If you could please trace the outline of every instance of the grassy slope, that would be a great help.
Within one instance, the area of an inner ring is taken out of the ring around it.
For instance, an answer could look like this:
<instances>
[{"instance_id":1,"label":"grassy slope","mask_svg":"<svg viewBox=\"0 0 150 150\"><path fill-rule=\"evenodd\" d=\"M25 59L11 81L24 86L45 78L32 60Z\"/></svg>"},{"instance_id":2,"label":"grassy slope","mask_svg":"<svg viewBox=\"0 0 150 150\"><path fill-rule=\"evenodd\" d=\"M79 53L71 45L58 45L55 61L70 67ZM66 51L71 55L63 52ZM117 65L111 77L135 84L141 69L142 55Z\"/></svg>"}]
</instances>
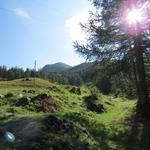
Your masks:
<instances>
[{"instance_id":1,"label":"grassy slope","mask_svg":"<svg viewBox=\"0 0 150 150\"><path fill-rule=\"evenodd\" d=\"M148 127L149 123L141 122L135 122L131 117L133 114L133 109L135 105L135 101L107 96L99 95L99 98L104 105L105 109L106 109L104 113L100 114L91 111L87 111L83 98L84 96L89 94L89 90L83 87L81 89L83 94L79 95L68 92L72 87L68 86L58 85L53 84L41 79L36 79L36 86L34 86L34 82L32 78L31 81L27 81L17 80L6 82L0 82L0 94L4 95L5 93L10 92L14 93L14 96L12 100L18 99L21 96L29 96L31 97L40 93L46 93L52 96L55 100L59 107L59 112L52 114L62 120L64 119L73 125L72 131L64 132L61 130L57 132L50 131L46 128L47 124L43 122L49 115L49 113L37 112L28 110L24 107L17 107L13 106L16 111L16 115L9 117L6 116L12 107L9 103L5 104L1 103L1 109L0 114L3 119L1 119L0 124L10 127L14 132L16 136L16 144L9 144L3 141L0 142L1 146L0 149L8 149L12 146L16 147L22 144L22 141L29 142L28 139L30 139L31 135L40 136L44 140L40 140L41 144L46 146L41 147L37 144L40 142L33 142L34 146L38 149L37 146L40 149L61 149L75 149L112 150L139 150L143 149L145 150L149 150L150 145L149 136L150 130L149 132ZM35 94L27 93L26 94L22 93L23 88L27 90L33 89L37 92ZM48 90L47 88L52 86L55 86L60 90L56 91ZM145 141L143 136L147 137Z\"/></svg>"}]
</instances>

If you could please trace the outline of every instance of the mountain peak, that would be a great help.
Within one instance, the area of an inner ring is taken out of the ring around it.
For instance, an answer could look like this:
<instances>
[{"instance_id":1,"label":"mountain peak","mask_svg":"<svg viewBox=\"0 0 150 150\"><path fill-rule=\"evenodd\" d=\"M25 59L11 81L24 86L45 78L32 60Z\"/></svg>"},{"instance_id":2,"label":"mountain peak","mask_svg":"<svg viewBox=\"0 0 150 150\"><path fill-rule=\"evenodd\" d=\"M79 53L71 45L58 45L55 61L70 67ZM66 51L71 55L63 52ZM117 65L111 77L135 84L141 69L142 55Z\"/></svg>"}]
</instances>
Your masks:
<instances>
[{"instance_id":1,"label":"mountain peak","mask_svg":"<svg viewBox=\"0 0 150 150\"><path fill-rule=\"evenodd\" d=\"M48 64L44 66L41 70L44 72L59 72L66 71L66 70L71 68L72 67L66 64L61 62L58 62L54 64Z\"/></svg>"}]
</instances>

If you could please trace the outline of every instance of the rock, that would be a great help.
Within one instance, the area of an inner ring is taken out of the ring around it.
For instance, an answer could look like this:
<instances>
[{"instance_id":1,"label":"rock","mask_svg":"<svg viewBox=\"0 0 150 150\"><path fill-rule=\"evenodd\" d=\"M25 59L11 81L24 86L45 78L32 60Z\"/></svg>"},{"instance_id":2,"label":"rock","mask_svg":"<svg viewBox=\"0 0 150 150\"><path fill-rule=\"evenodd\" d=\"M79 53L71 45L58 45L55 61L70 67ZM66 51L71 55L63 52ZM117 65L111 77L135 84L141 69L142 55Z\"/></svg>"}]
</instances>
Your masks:
<instances>
[{"instance_id":1,"label":"rock","mask_svg":"<svg viewBox=\"0 0 150 150\"><path fill-rule=\"evenodd\" d=\"M16 104L16 106L25 106L29 104L30 98L26 97L22 97L24 98L20 98Z\"/></svg>"},{"instance_id":2,"label":"rock","mask_svg":"<svg viewBox=\"0 0 150 150\"><path fill-rule=\"evenodd\" d=\"M85 97L85 101L87 106L87 110L88 109L95 112L100 113L104 112L104 106L101 104L100 103L97 97L98 96L92 95Z\"/></svg>"},{"instance_id":3,"label":"rock","mask_svg":"<svg viewBox=\"0 0 150 150\"><path fill-rule=\"evenodd\" d=\"M45 121L48 129L51 129L52 132L61 132L59 131L64 132L66 132L64 133L71 131L73 131L73 126L71 122L61 119L58 118L52 115L50 115L50 117L49 115Z\"/></svg>"},{"instance_id":4,"label":"rock","mask_svg":"<svg viewBox=\"0 0 150 150\"><path fill-rule=\"evenodd\" d=\"M57 112L57 107L55 103L52 101L54 101L52 97L50 96L46 97L41 100L41 108L43 112Z\"/></svg>"},{"instance_id":5,"label":"rock","mask_svg":"<svg viewBox=\"0 0 150 150\"><path fill-rule=\"evenodd\" d=\"M39 101L39 106L38 107L40 111L47 112L57 112L58 110L57 106L54 101L54 99L50 96L49 96L45 93L38 95L37 96L32 98L31 100L32 102Z\"/></svg>"}]
</instances>

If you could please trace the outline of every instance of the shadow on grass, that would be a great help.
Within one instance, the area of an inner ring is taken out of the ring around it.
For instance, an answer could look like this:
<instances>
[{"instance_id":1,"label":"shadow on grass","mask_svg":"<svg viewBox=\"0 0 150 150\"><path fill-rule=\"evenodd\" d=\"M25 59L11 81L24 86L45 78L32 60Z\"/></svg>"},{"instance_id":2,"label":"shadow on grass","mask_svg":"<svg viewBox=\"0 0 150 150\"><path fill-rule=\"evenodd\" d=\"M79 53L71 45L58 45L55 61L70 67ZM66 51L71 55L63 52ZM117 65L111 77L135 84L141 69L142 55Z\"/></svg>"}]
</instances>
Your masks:
<instances>
[{"instance_id":1,"label":"shadow on grass","mask_svg":"<svg viewBox=\"0 0 150 150\"><path fill-rule=\"evenodd\" d=\"M133 116L125 120L124 124L122 123L123 130L119 130L119 126L117 126L117 123L113 123L110 127L110 131L107 126L101 123L96 122L92 117L87 115L83 113L70 112L62 115L58 114L49 115L43 119L39 120L38 121L27 117L24 117L9 123L7 126L7 129L12 132L16 134L17 141L14 146L10 145L5 145L7 146L1 150L7 150L7 148L10 150L42 150L150 150L150 120L142 119L136 116ZM38 126L39 122L41 126ZM4 144L1 141L0 144Z\"/></svg>"},{"instance_id":2,"label":"shadow on grass","mask_svg":"<svg viewBox=\"0 0 150 150\"><path fill-rule=\"evenodd\" d=\"M125 126L126 126L130 127L122 133L121 133L116 137L113 138L113 140L115 140L119 148L119 150L150 150L150 120L146 119L147 118L143 118L139 117L137 114L126 120L126 122Z\"/></svg>"},{"instance_id":3,"label":"shadow on grass","mask_svg":"<svg viewBox=\"0 0 150 150\"><path fill-rule=\"evenodd\" d=\"M0 142L0 149L2 146L2 150L29 150L33 149L34 150L35 145L37 144L39 139L41 135L41 129L39 125L38 127L38 122L29 117L24 117L11 121L7 122L7 124L5 126L6 131L12 132L15 136L16 139L14 143L11 143L4 141L1 137Z\"/></svg>"},{"instance_id":4,"label":"shadow on grass","mask_svg":"<svg viewBox=\"0 0 150 150\"><path fill-rule=\"evenodd\" d=\"M89 134L94 140L97 144L97 148L95 149L106 150L150 150L150 120L142 118L136 115L129 118L124 121L126 122L122 122L121 125L123 129L121 131L119 128L115 123L112 124L112 128L109 130L107 129L105 125L88 120L88 118L84 116L80 113L73 113L71 114L65 114L64 117L65 118L77 123L81 125L86 128L87 132L89 132ZM111 131L111 135L110 133Z\"/></svg>"},{"instance_id":5,"label":"shadow on grass","mask_svg":"<svg viewBox=\"0 0 150 150\"><path fill-rule=\"evenodd\" d=\"M89 147L88 145L87 149L94 150L113 150L111 146L108 144L109 136L108 138L108 133L104 125L100 123L96 123L95 121L91 121L91 119L90 119L85 115L81 113L75 113L77 112L73 113L67 113L62 117L73 122L78 125L81 125L78 127L85 131L88 135L87 139L92 140L89 143Z\"/></svg>"}]
</instances>

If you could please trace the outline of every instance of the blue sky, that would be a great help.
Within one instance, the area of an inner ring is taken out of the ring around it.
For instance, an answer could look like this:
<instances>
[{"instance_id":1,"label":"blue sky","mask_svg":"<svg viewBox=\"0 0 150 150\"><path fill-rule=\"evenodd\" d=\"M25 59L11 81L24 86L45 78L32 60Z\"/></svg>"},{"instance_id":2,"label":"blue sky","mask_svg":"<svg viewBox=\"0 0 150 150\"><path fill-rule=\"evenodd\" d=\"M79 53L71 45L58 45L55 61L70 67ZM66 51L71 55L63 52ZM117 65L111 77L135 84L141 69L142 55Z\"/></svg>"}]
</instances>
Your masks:
<instances>
[{"instance_id":1,"label":"blue sky","mask_svg":"<svg viewBox=\"0 0 150 150\"><path fill-rule=\"evenodd\" d=\"M73 41L77 40L82 44L85 40L86 35L81 32L79 25L79 21L85 22L88 16L88 12L91 8L91 3L87 0L58 0L60 1L52 0L0 0L0 16L1 20L0 27L0 65L4 65L8 67L16 66L26 68L32 68L35 60L37 60L37 67L40 68L46 64L50 64L58 62L63 62L73 66L84 62L83 58L79 57L79 55L75 53L73 46Z\"/></svg>"}]
</instances>

